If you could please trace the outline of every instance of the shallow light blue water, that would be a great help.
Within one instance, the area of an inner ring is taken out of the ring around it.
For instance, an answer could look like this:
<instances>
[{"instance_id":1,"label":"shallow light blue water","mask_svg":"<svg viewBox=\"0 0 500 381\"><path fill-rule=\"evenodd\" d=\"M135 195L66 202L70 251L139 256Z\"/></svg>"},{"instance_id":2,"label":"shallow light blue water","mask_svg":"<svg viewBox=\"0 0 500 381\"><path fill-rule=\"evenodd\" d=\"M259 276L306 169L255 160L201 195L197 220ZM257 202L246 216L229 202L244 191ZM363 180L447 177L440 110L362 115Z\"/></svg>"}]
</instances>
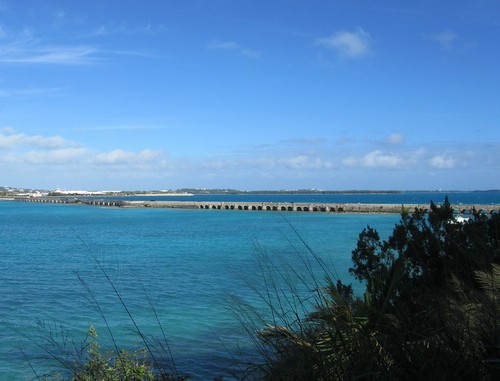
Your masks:
<instances>
[{"instance_id":1,"label":"shallow light blue water","mask_svg":"<svg viewBox=\"0 0 500 381\"><path fill-rule=\"evenodd\" d=\"M56 342L70 349L72 340L80 341L91 324L95 325L105 347L111 343L102 317L95 306L94 298L103 312L120 347L133 348L141 345L130 318L101 270L100 264L112 281L143 333L160 337L158 325L144 292L149 296L165 330L177 367L193 379L211 379L220 375L231 380L240 370L237 357L253 360L249 338L233 315L228 312L231 296L237 296L257 307L264 313L263 303L254 290L262 290L265 284L259 266L267 255L274 263L302 274L307 273L304 261L310 260L316 277L322 280L323 274L319 265L312 259L300 239L304 240L317 255L322 258L334 275L349 281L350 256L360 232L367 224L377 228L383 237L388 235L399 218L395 215L347 215L315 213L291 213L208 210L128 209L101 208L93 206L21 203L2 201L0 208L0 380L27 380L35 377L29 363L41 374L55 364L47 353L47 347L60 357L62 349L45 343L52 335ZM299 276L289 271L288 280ZM285 284L279 284L280 290L288 290ZM299 285L299 291L307 292L306 288ZM359 292L362 286L355 284Z\"/></svg>"}]
</instances>

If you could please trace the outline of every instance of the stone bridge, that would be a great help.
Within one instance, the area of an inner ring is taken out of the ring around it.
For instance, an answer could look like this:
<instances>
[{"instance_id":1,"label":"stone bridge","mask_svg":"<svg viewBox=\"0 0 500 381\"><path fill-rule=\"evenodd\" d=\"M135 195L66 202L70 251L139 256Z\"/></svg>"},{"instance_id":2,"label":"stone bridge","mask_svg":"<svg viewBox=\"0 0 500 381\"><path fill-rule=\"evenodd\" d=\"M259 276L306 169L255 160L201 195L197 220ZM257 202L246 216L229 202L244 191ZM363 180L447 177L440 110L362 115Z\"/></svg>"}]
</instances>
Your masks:
<instances>
[{"instance_id":1,"label":"stone bridge","mask_svg":"<svg viewBox=\"0 0 500 381\"><path fill-rule=\"evenodd\" d=\"M286 202L282 203L276 202L208 202L174 201L137 201L133 202L127 201L124 206L129 207L177 208L189 209L222 210L258 211L299 212L354 213L401 213L403 207L413 212L416 208L423 211L429 210L429 204L409 204L405 205L399 204L343 203L298 203ZM454 214L472 214L474 209L482 213L489 214L500 212L500 205L462 205L452 205L454 209Z\"/></svg>"},{"instance_id":2,"label":"stone bridge","mask_svg":"<svg viewBox=\"0 0 500 381\"><path fill-rule=\"evenodd\" d=\"M107 200L103 199L97 200L82 200L74 198L64 197L17 197L13 200L17 201L39 203L45 203L68 204L82 204L103 206L116 207L120 207L124 206L125 202L120 200Z\"/></svg>"},{"instance_id":3,"label":"stone bridge","mask_svg":"<svg viewBox=\"0 0 500 381\"><path fill-rule=\"evenodd\" d=\"M80 199L64 197L25 197L14 199L18 201L44 203L79 204L110 207L161 208L195 209L214 210L259 211L294 212L314 212L337 213L401 213L403 207L412 212L416 208L420 210L425 211L429 209L429 205L423 204L379 204L357 203L318 203L266 202L210 202L188 201L129 201L106 199ZM455 214L470 215L475 210L485 214L500 213L500 204L484 205L461 205L452 205Z\"/></svg>"}]
</instances>

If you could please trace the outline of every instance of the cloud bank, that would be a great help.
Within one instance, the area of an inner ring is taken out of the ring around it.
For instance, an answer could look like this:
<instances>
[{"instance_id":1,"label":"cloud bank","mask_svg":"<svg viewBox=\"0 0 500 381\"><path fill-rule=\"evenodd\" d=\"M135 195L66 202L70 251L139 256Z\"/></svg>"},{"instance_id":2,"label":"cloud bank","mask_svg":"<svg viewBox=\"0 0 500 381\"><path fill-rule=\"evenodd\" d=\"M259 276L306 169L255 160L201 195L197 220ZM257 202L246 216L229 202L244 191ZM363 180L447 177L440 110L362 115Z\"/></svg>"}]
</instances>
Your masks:
<instances>
[{"instance_id":1,"label":"cloud bank","mask_svg":"<svg viewBox=\"0 0 500 381\"><path fill-rule=\"evenodd\" d=\"M304 181L311 182L311 187L353 189L361 187L369 180L373 183L390 184L410 178L417 184L427 177L435 181L436 175L453 185L463 169L491 172L493 177L496 172L500 149L498 144L488 144L468 147L437 144L409 145L401 133L394 133L375 139L366 139L364 143L341 135L344 143L339 145L335 139L330 140L319 137L294 138L249 148L243 146L230 152L217 151L209 157L167 157L167 150L146 148L132 151L117 147L106 151L101 151L58 135L51 136L33 135L18 132L11 128L1 128L0 133L0 167L6 175L3 181L16 178L18 174L29 173L34 186L47 186L48 173L58 174L58 185L71 181L70 187L86 188L86 184L99 183L104 188L116 188L123 184L136 184L132 187L139 190L148 184L157 184L156 188L164 188L167 181L172 187L235 187L238 182L262 184L257 188L291 188ZM8 172L4 168L17 168ZM273 185L267 187L271 178Z\"/></svg>"}]
</instances>

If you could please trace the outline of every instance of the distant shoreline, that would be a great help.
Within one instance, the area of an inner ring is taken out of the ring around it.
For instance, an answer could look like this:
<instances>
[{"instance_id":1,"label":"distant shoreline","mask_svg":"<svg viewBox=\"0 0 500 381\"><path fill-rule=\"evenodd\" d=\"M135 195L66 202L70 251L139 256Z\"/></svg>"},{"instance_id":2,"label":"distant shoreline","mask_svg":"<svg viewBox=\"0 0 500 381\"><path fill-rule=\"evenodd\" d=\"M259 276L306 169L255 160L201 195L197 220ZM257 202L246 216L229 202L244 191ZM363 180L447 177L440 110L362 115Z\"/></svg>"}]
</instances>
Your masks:
<instances>
[{"instance_id":1,"label":"distant shoreline","mask_svg":"<svg viewBox=\"0 0 500 381\"><path fill-rule=\"evenodd\" d=\"M159 196L166 197L185 197L194 196L194 194L190 193L133 193L127 194L129 193L125 194L127 195L123 194L123 196L130 197L155 197ZM115 196L117 195L110 195L110 197ZM120 195L122 194L117 194Z\"/></svg>"},{"instance_id":2,"label":"distant shoreline","mask_svg":"<svg viewBox=\"0 0 500 381\"><path fill-rule=\"evenodd\" d=\"M172 193L148 191L147 193L130 191L130 192L124 191L116 194L131 196L160 196L183 195L297 195L346 194L369 194L396 194L419 193L439 193L444 194L451 193L483 193L500 192L500 189L484 190L399 190L316 190L310 189L288 190L244 190L222 189L209 189L205 190L201 189L180 189Z\"/></svg>"},{"instance_id":3,"label":"distant shoreline","mask_svg":"<svg viewBox=\"0 0 500 381\"><path fill-rule=\"evenodd\" d=\"M361 189L357 190L353 189L339 190L303 189L260 190L246 190L214 188L213 189L183 188L173 190L134 190L128 191L118 190L114 191L108 190L97 191L77 190L62 190L58 189L54 191L47 190L0 187L0 199L5 198L37 196L46 197L156 197L180 197L214 195L226 195L230 196L239 195L397 195L427 193L435 193L444 195L448 194L463 193L500 193L500 189L478 190L444 190L440 189L432 190L377 190Z\"/></svg>"}]
</instances>

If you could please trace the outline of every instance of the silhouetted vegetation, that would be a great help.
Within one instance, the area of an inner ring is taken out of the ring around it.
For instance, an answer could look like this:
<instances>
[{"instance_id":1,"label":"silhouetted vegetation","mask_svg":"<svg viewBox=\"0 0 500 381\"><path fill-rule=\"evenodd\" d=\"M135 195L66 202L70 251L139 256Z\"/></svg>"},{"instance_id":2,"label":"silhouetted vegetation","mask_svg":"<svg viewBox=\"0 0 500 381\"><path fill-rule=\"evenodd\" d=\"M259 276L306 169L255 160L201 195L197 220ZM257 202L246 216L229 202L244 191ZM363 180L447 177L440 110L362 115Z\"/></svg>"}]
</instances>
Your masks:
<instances>
[{"instance_id":1,"label":"silhouetted vegetation","mask_svg":"<svg viewBox=\"0 0 500 381\"><path fill-rule=\"evenodd\" d=\"M288 320L284 325L272 324L258 333L267 359L265 380L277 380L426 379L498 379L500 372L500 214L486 215L477 212L468 220L457 222L447 198L442 206L431 204L429 212L416 210L411 214L403 210L401 220L387 240L381 240L376 230L368 227L360 234L357 246L353 253L353 266L349 271L367 286L363 298L354 297L351 287L328 277L324 288L315 297L315 310L302 319Z\"/></svg>"}]
</instances>

